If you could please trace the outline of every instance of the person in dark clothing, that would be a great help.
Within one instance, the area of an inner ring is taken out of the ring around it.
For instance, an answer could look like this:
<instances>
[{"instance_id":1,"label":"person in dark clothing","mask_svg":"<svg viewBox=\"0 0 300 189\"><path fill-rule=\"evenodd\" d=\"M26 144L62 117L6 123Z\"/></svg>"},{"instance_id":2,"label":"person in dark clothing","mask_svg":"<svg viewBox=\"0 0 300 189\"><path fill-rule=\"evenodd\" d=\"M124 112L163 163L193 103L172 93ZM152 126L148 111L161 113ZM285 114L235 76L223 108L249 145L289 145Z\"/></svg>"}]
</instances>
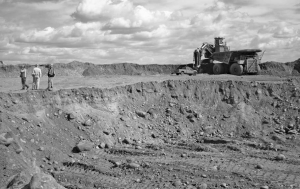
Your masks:
<instances>
[{"instance_id":1,"label":"person in dark clothing","mask_svg":"<svg viewBox=\"0 0 300 189\"><path fill-rule=\"evenodd\" d=\"M55 75L55 73L54 69L53 64L50 64L48 70L48 86L47 90L51 91L52 89L53 91L53 79Z\"/></svg>"},{"instance_id":2,"label":"person in dark clothing","mask_svg":"<svg viewBox=\"0 0 300 189\"><path fill-rule=\"evenodd\" d=\"M22 90L28 89L29 87L26 83L26 79L27 75L25 66L22 66L20 72L21 81L22 85Z\"/></svg>"}]
</instances>

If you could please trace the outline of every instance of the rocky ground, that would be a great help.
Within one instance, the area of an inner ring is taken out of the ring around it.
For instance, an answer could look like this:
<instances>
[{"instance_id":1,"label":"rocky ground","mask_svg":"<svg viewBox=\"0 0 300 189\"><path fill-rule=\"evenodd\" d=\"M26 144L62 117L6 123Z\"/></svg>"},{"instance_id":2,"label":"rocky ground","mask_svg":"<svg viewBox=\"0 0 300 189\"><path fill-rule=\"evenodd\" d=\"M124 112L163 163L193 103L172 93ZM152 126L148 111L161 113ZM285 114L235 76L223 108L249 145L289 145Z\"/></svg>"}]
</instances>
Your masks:
<instances>
[{"instance_id":1,"label":"rocky ground","mask_svg":"<svg viewBox=\"0 0 300 189\"><path fill-rule=\"evenodd\" d=\"M66 188L70 189L127 188L154 188L186 188L190 189L201 188L250 188L273 189L300 188L300 151L299 147L300 117L300 81L299 77L237 76L213 76L200 74L196 76L156 76L165 78L161 80L138 82L134 77L134 82L127 85L115 83L115 87L109 88L94 87L68 88L61 86L60 90L50 91L5 92L0 93L0 189L11 189Z\"/></svg>"}]
</instances>

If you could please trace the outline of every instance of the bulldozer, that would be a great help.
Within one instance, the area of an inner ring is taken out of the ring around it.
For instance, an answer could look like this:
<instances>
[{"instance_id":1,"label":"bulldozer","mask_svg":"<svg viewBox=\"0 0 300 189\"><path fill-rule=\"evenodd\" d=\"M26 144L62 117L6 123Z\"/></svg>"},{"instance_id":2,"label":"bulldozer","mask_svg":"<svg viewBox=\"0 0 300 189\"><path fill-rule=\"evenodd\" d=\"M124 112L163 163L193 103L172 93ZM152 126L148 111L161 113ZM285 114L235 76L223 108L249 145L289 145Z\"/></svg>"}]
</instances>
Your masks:
<instances>
[{"instance_id":1,"label":"bulldozer","mask_svg":"<svg viewBox=\"0 0 300 189\"><path fill-rule=\"evenodd\" d=\"M197 69L199 74L205 72L215 74L225 74L229 73L234 75L253 74L258 74L260 69L259 65L262 57L264 53L260 54L262 55L257 54L263 51L259 49L256 49L230 50L230 47L226 45L226 42L223 42L224 38L220 37L215 37L215 45L206 42L202 44L201 48L199 50L201 58L199 63L195 62L194 69Z\"/></svg>"}]
</instances>

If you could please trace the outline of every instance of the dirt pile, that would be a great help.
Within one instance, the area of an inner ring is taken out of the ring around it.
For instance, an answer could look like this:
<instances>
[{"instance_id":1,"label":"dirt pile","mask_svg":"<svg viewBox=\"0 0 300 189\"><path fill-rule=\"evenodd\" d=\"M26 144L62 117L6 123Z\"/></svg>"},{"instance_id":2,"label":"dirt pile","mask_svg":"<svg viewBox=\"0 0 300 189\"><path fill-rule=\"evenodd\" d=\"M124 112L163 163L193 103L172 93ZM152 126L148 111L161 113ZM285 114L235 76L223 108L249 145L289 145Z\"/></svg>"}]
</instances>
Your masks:
<instances>
[{"instance_id":1,"label":"dirt pile","mask_svg":"<svg viewBox=\"0 0 300 189\"><path fill-rule=\"evenodd\" d=\"M57 76L86 76L109 75L146 75L165 74L169 74L173 72L179 65L142 65L130 63L108 64L101 65L97 65L90 63L83 63L76 61L74 61L67 64L58 63L54 64L55 71ZM21 65L0 65L0 77L18 77L20 71ZM42 70L43 75L47 75L47 66L49 65L43 64L39 66ZM27 73L31 74L34 67L33 65L25 65L26 69L27 69Z\"/></svg>"},{"instance_id":2,"label":"dirt pile","mask_svg":"<svg viewBox=\"0 0 300 189\"><path fill-rule=\"evenodd\" d=\"M276 62L267 62L260 64L261 71L260 74L265 75L284 76L300 76L300 59L297 60L293 62L282 63Z\"/></svg>"},{"instance_id":3,"label":"dirt pile","mask_svg":"<svg viewBox=\"0 0 300 189\"><path fill-rule=\"evenodd\" d=\"M42 182L50 188L98 188L197 188L207 185L211 188L251 188L266 185L276 188L287 187L286 183L300 186L299 167L299 131L300 90L293 80L283 84L231 81L199 81L195 80L179 81L170 80L160 83L156 82L142 83L109 89L85 88L49 92L43 91L14 94L0 93L0 115L1 125L0 142L1 162L0 188L12 188L14 184L22 187L30 184L32 179L40 180L47 177L48 181ZM260 166L261 171L256 168L257 163L261 163L264 167Z\"/></svg>"}]
</instances>

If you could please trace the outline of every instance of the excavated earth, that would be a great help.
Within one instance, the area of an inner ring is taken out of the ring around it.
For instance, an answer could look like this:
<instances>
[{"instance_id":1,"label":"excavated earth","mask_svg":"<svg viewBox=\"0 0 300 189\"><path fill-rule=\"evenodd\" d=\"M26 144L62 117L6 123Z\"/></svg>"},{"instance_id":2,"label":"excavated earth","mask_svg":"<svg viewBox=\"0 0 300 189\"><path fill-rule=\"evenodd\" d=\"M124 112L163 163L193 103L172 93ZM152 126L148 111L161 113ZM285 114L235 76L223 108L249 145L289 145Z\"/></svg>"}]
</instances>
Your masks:
<instances>
[{"instance_id":1,"label":"excavated earth","mask_svg":"<svg viewBox=\"0 0 300 189\"><path fill-rule=\"evenodd\" d=\"M120 188L137 189L147 188L151 189L180 188L190 189L221 188L231 188L248 189L252 188L273 189L300 188L300 97L300 78L285 79L279 82L224 80L211 80L201 81L195 77L184 80L169 80L158 82L142 82L108 89L94 88L63 89L55 91L30 91L23 93L0 93L0 189L7 189L101 189L107 188L116 189Z\"/></svg>"}]
</instances>

